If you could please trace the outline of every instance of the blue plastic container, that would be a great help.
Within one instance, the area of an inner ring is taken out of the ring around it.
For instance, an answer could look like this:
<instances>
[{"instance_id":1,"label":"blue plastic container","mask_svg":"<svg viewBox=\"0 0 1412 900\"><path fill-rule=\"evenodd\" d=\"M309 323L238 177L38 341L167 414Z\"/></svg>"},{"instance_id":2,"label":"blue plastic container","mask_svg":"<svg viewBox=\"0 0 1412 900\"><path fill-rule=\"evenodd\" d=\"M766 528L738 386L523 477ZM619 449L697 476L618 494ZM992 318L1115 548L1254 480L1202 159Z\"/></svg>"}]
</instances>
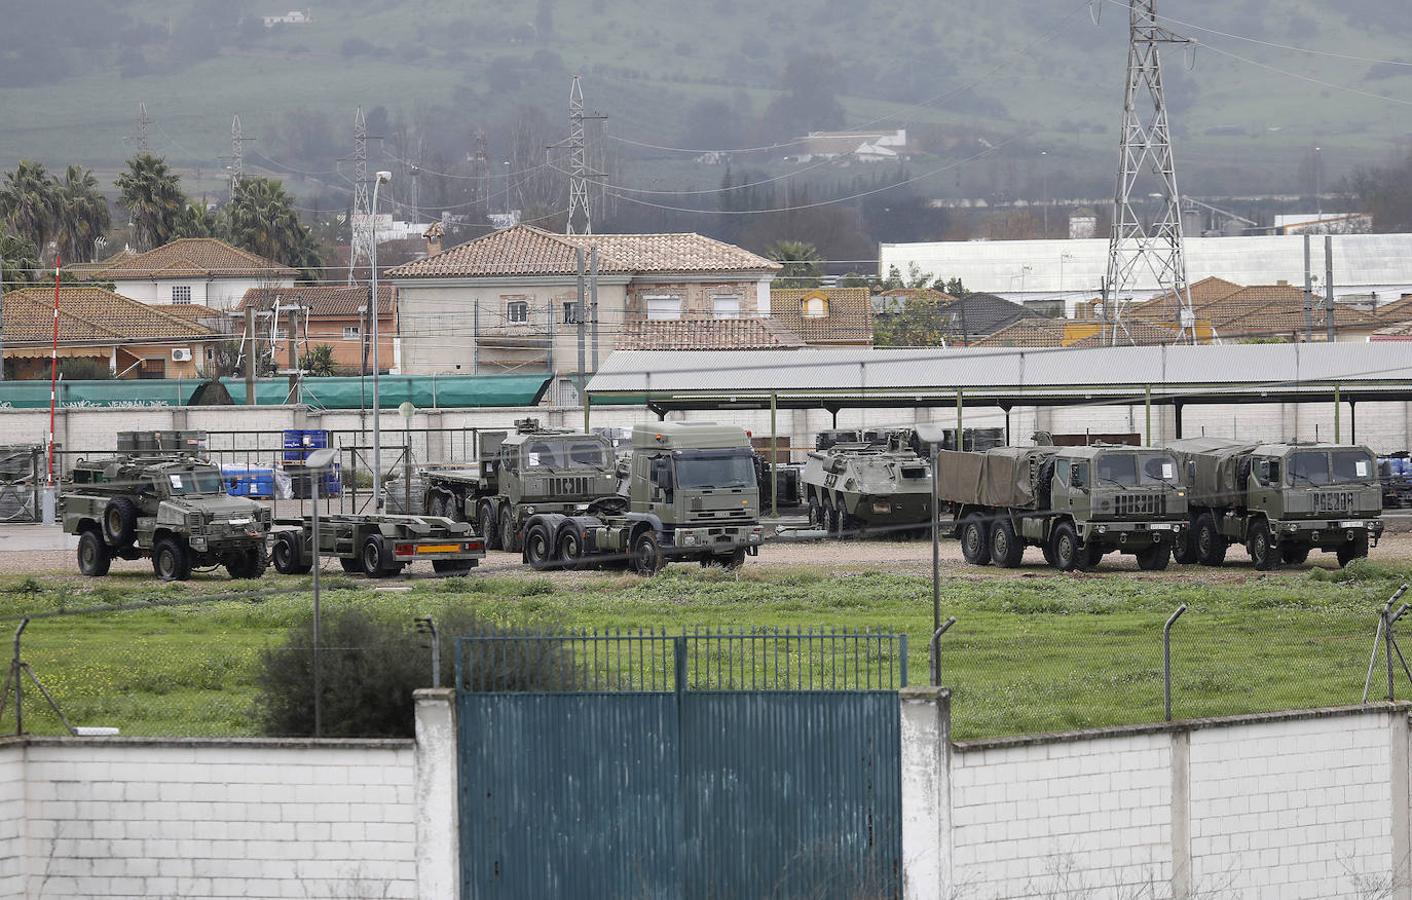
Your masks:
<instances>
[{"instance_id":1,"label":"blue plastic container","mask_svg":"<svg viewBox=\"0 0 1412 900\"><path fill-rule=\"evenodd\" d=\"M223 480L229 495L234 496L261 498L272 498L275 492L274 481L274 473L272 467L237 464L225 464L221 466Z\"/></svg>"},{"instance_id":2,"label":"blue plastic container","mask_svg":"<svg viewBox=\"0 0 1412 900\"><path fill-rule=\"evenodd\" d=\"M330 431L322 429L287 429L283 431L284 461L304 461L312 450L329 447Z\"/></svg>"}]
</instances>

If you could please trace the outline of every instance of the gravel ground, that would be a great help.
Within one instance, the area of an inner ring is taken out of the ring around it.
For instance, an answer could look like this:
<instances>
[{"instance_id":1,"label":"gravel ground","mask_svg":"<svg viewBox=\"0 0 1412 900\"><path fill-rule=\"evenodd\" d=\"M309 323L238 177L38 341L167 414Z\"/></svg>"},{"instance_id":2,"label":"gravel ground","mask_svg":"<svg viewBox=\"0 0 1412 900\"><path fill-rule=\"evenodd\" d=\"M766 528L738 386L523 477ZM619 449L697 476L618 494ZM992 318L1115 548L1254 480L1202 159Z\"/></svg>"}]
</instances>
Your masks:
<instances>
[{"instance_id":1,"label":"gravel ground","mask_svg":"<svg viewBox=\"0 0 1412 900\"><path fill-rule=\"evenodd\" d=\"M858 541L806 540L783 540L766 544L759 557L747 560L747 566L789 567L812 566L843 572L884 570L901 574L929 574L931 569L931 543L926 540L893 540L871 539ZM72 550L0 550L0 576L27 575L70 578L81 581ZM978 578L1022 578L1051 573L1038 548L1027 549L1021 569L967 566L955 540L943 540L941 547L941 569L948 576ZM1200 575L1205 580L1218 579L1236 581L1263 576L1251 567L1243 550L1233 547L1226 567L1216 570L1193 566L1175 566L1166 573L1141 573L1140 578L1162 578ZM1412 532L1388 533L1370 555L1375 561L1412 562ZM476 572L502 574L530 573L518 555L492 551ZM150 562L114 560L111 572L125 581L151 578ZM1134 556L1110 553L1102 562L1098 571L1138 572ZM1337 568L1333 554L1314 553L1305 567ZM223 569L212 573L196 573L196 581L225 580ZM337 562L326 561L324 571L342 574ZM410 572L431 574L429 566L418 566ZM569 577L593 577L573 573Z\"/></svg>"}]
</instances>

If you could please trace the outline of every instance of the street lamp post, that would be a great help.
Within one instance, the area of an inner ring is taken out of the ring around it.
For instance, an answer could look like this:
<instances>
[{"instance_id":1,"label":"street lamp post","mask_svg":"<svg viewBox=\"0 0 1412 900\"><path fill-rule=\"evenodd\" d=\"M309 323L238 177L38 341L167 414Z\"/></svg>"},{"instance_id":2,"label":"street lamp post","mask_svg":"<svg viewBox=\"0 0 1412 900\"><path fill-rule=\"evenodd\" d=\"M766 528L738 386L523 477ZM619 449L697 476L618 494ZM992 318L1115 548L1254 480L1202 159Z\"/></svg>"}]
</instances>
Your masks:
<instances>
[{"instance_id":1,"label":"street lamp post","mask_svg":"<svg viewBox=\"0 0 1412 900\"><path fill-rule=\"evenodd\" d=\"M381 454L379 375L379 318L377 255L376 216L378 193L381 184L389 182L392 174L388 171L378 171L376 175L371 201L371 209L368 224L370 239L371 285L371 295L369 303L369 314L371 322L373 392L372 396L373 416L373 489L375 510L383 509Z\"/></svg>"},{"instance_id":2,"label":"street lamp post","mask_svg":"<svg viewBox=\"0 0 1412 900\"><path fill-rule=\"evenodd\" d=\"M1321 151L1321 147L1315 145L1314 150L1313 166L1314 172L1314 189L1316 205L1316 220L1322 220L1322 208L1320 176Z\"/></svg>"},{"instance_id":3,"label":"street lamp post","mask_svg":"<svg viewBox=\"0 0 1412 900\"><path fill-rule=\"evenodd\" d=\"M337 450L333 448L322 448L310 452L305 462L305 468L311 478L312 515L311 520L311 543L313 615L312 654L311 665L313 688L314 738L322 735L322 713L320 649L321 629L320 540L319 493L321 479L333 463Z\"/></svg>"}]
</instances>

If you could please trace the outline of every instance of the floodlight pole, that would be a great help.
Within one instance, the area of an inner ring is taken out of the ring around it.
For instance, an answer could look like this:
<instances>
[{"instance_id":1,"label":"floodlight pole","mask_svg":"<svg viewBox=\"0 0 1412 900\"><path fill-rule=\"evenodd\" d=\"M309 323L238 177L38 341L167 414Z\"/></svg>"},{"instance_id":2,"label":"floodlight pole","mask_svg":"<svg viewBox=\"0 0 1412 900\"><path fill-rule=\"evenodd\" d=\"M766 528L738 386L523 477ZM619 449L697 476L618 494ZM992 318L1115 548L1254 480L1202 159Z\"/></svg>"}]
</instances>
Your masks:
<instances>
[{"instance_id":1,"label":"floodlight pole","mask_svg":"<svg viewBox=\"0 0 1412 900\"><path fill-rule=\"evenodd\" d=\"M313 705L314 717L314 738L321 738L322 724L322 714L320 651L321 619L320 564L319 483L323 473L317 469L311 473L311 495L313 502L311 537L313 563L312 574L313 618L312 656Z\"/></svg>"},{"instance_id":2,"label":"floodlight pole","mask_svg":"<svg viewBox=\"0 0 1412 900\"><path fill-rule=\"evenodd\" d=\"M372 399L373 415L373 487L375 511L383 510L381 455L379 375L379 319L376 218L378 192L381 184L390 181L391 173L379 170L376 174L367 226L370 234L369 248L371 267L371 295L369 301L369 313L371 322L373 395Z\"/></svg>"}]
</instances>

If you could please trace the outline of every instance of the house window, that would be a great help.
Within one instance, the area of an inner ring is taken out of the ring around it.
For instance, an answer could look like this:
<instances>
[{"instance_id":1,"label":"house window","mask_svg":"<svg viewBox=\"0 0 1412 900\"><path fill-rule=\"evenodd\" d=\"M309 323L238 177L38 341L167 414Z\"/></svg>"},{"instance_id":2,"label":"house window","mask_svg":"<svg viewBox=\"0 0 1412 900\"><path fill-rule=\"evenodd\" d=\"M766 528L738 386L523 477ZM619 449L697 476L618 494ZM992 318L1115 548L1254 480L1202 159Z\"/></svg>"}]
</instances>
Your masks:
<instances>
[{"instance_id":1,"label":"house window","mask_svg":"<svg viewBox=\"0 0 1412 900\"><path fill-rule=\"evenodd\" d=\"M827 297L816 295L804 297L801 304L801 314L803 318L824 318L829 316L828 301Z\"/></svg>"},{"instance_id":2,"label":"house window","mask_svg":"<svg viewBox=\"0 0 1412 900\"><path fill-rule=\"evenodd\" d=\"M662 320L676 320L681 318L681 297L673 295L645 296L646 318L651 321Z\"/></svg>"},{"instance_id":3,"label":"house window","mask_svg":"<svg viewBox=\"0 0 1412 900\"><path fill-rule=\"evenodd\" d=\"M579 322L577 301L563 301L563 323L567 325L575 325Z\"/></svg>"},{"instance_id":4,"label":"house window","mask_svg":"<svg viewBox=\"0 0 1412 900\"><path fill-rule=\"evenodd\" d=\"M171 288L171 302L174 304L190 304L192 298L190 285L176 285Z\"/></svg>"},{"instance_id":5,"label":"house window","mask_svg":"<svg viewBox=\"0 0 1412 900\"><path fill-rule=\"evenodd\" d=\"M713 297L713 317L717 319L735 319L740 318L741 308L741 297L733 295L721 295Z\"/></svg>"},{"instance_id":6,"label":"house window","mask_svg":"<svg viewBox=\"0 0 1412 900\"><path fill-rule=\"evenodd\" d=\"M344 326L342 330L342 335L344 340L350 340L355 341L360 339L360 328L357 326Z\"/></svg>"},{"instance_id":7,"label":"house window","mask_svg":"<svg viewBox=\"0 0 1412 900\"><path fill-rule=\"evenodd\" d=\"M525 300L511 300L506 302L506 322L513 324L521 324L528 323L529 319L529 303Z\"/></svg>"}]
</instances>

